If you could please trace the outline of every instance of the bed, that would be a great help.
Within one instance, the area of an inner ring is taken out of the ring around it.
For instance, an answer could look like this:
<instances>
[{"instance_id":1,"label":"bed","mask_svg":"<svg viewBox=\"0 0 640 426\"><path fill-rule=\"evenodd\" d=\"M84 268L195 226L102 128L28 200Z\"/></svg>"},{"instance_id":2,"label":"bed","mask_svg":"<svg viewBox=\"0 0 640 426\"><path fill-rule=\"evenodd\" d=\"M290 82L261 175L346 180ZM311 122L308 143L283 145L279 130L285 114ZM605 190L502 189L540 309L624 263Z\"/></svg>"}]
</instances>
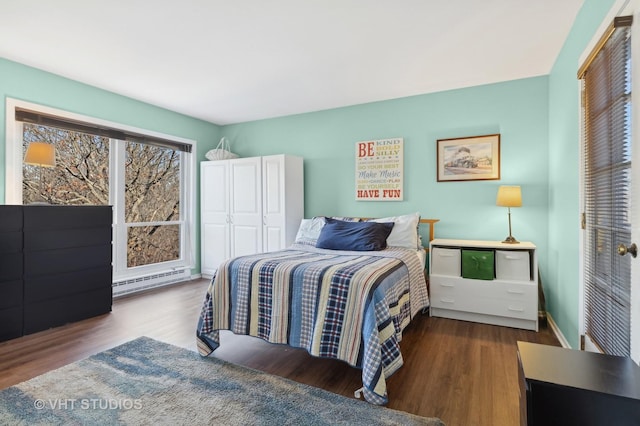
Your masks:
<instances>
[{"instance_id":1,"label":"bed","mask_svg":"<svg viewBox=\"0 0 640 426\"><path fill-rule=\"evenodd\" d=\"M197 327L198 352L207 357L220 345L220 330L229 330L236 334L255 336L267 341L305 349L313 356L339 359L362 370L362 388L356 391L357 398L361 393L368 402L380 405L388 403L386 379L401 367L403 362L399 344L404 329L429 303L424 273L425 255L417 229L419 223L429 223L429 239L433 238L434 219L421 219L417 214L363 221L346 218L316 218L303 220L294 244L285 250L239 257L227 260L220 265L208 288Z\"/></svg>"}]
</instances>

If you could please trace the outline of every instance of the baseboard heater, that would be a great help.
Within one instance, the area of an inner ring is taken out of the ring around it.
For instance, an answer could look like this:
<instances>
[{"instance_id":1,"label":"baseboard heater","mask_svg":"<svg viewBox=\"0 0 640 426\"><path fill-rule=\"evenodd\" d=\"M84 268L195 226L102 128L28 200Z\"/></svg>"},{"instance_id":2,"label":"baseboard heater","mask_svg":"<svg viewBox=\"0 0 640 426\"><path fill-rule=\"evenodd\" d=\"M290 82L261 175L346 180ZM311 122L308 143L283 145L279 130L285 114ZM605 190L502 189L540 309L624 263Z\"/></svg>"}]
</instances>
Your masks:
<instances>
[{"instance_id":1,"label":"baseboard heater","mask_svg":"<svg viewBox=\"0 0 640 426\"><path fill-rule=\"evenodd\" d=\"M113 296L116 297L141 291L164 286L178 282L182 282L191 279L190 272L188 268L170 271L117 281L113 283Z\"/></svg>"}]
</instances>

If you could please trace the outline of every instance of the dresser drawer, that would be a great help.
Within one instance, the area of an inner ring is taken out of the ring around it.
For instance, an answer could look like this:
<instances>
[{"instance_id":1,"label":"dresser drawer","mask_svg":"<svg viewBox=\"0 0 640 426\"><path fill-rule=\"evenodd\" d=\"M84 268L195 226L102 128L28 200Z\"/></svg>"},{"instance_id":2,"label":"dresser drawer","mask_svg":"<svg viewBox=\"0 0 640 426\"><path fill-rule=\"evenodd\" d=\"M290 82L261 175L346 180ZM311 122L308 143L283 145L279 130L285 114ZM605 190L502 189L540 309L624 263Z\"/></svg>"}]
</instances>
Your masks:
<instances>
[{"instance_id":1,"label":"dresser drawer","mask_svg":"<svg viewBox=\"0 0 640 426\"><path fill-rule=\"evenodd\" d=\"M0 310L14 307L23 305L23 281L19 279L17 280L0 282Z\"/></svg>"},{"instance_id":2,"label":"dresser drawer","mask_svg":"<svg viewBox=\"0 0 640 426\"><path fill-rule=\"evenodd\" d=\"M530 255L528 251L513 251L495 250L496 274L496 279L507 280L531 281L530 259Z\"/></svg>"},{"instance_id":3,"label":"dresser drawer","mask_svg":"<svg viewBox=\"0 0 640 426\"><path fill-rule=\"evenodd\" d=\"M533 320L537 318L537 289L535 285L531 284L502 282L498 281L474 280L432 275L430 286L431 291L430 300L432 307L437 308L455 310L490 315Z\"/></svg>"},{"instance_id":4,"label":"dresser drawer","mask_svg":"<svg viewBox=\"0 0 640 426\"><path fill-rule=\"evenodd\" d=\"M431 273L434 274L458 277L461 275L461 258L460 249L452 249L448 248L434 247L431 252L432 259L431 262Z\"/></svg>"},{"instance_id":5,"label":"dresser drawer","mask_svg":"<svg viewBox=\"0 0 640 426\"><path fill-rule=\"evenodd\" d=\"M24 278L27 279L44 275L50 275L70 272L101 267L105 265L111 265L112 253L112 245L103 244L98 246L67 248L54 250L30 251L25 249L24 256Z\"/></svg>"},{"instance_id":6,"label":"dresser drawer","mask_svg":"<svg viewBox=\"0 0 640 426\"><path fill-rule=\"evenodd\" d=\"M0 309L0 342L12 339L22 335L23 327L23 309L21 305L13 308L4 309Z\"/></svg>"},{"instance_id":7,"label":"dresser drawer","mask_svg":"<svg viewBox=\"0 0 640 426\"><path fill-rule=\"evenodd\" d=\"M22 252L16 252L14 253L8 253L0 254L0 270L2 273L0 276L0 282L9 281L19 280L22 278L23 266L23 256Z\"/></svg>"},{"instance_id":8,"label":"dresser drawer","mask_svg":"<svg viewBox=\"0 0 640 426\"><path fill-rule=\"evenodd\" d=\"M23 235L21 230L19 231L12 231L4 232L0 233L0 254L16 252L21 252L23 247Z\"/></svg>"}]
</instances>

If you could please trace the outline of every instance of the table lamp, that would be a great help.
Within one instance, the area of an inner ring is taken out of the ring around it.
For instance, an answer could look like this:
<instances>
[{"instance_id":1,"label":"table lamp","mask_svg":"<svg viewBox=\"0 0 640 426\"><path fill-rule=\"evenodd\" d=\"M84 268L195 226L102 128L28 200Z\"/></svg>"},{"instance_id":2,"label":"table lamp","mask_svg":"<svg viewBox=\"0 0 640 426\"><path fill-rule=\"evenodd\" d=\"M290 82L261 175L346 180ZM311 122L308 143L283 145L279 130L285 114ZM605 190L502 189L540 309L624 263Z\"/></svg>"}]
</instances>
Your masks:
<instances>
[{"instance_id":1,"label":"table lamp","mask_svg":"<svg viewBox=\"0 0 640 426\"><path fill-rule=\"evenodd\" d=\"M510 207L521 207L522 205L521 186L500 186L497 194L496 205L499 206L508 208L509 236L502 242L505 243L513 244L520 243L512 236L511 221Z\"/></svg>"}]
</instances>

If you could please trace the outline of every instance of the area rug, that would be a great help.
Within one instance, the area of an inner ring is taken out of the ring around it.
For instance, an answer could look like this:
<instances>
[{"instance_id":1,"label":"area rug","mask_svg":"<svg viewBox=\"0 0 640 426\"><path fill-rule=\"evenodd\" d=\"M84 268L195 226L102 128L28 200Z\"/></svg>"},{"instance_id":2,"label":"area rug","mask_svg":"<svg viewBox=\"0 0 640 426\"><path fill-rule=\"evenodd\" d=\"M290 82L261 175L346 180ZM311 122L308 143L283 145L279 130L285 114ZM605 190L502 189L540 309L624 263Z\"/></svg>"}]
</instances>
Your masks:
<instances>
[{"instance_id":1,"label":"area rug","mask_svg":"<svg viewBox=\"0 0 640 426\"><path fill-rule=\"evenodd\" d=\"M243 425L442 425L439 419L422 417L373 405L363 401L351 399L316 388L210 357L204 358L194 352L144 337L143 337L0 391L0 424L20 425L87 424L184 425L188 424Z\"/></svg>"}]
</instances>

